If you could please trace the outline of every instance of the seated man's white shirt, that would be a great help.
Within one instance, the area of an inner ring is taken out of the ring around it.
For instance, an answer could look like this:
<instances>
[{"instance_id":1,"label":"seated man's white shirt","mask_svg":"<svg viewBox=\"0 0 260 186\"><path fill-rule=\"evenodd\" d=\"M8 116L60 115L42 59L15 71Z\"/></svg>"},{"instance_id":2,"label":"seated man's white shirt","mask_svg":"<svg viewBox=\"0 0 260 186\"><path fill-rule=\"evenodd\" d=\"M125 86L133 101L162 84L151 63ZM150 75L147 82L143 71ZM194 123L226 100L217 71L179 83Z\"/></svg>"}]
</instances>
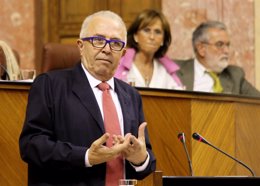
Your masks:
<instances>
[{"instance_id":1,"label":"seated man's white shirt","mask_svg":"<svg viewBox=\"0 0 260 186\"><path fill-rule=\"evenodd\" d=\"M208 73L206 73L207 70L201 63L200 64L196 58L194 61L194 83L193 90L196 91L209 92L213 92L213 89L214 81L210 76Z\"/></svg>"}]
</instances>

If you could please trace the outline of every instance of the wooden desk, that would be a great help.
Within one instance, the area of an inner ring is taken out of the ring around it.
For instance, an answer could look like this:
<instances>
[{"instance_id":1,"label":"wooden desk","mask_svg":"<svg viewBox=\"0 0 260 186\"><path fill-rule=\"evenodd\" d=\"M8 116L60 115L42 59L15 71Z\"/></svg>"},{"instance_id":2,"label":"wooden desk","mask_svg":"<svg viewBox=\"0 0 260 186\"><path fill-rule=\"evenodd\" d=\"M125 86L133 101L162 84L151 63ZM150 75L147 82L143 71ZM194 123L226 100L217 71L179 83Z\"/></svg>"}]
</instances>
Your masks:
<instances>
[{"instance_id":1,"label":"wooden desk","mask_svg":"<svg viewBox=\"0 0 260 186\"><path fill-rule=\"evenodd\" d=\"M30 83L17 83L11 82L9 83L5 82L1 82L0 85L0 185L21 186L27 185L27 164L22 161L20 157L19 150L18 141L23 124L27 102L28 91L30 87Z\"/></svg>"},{"instance_id":2,"label":"wooden desk","mask_svg":"<svg viewBox=\"0 0 260 186\"><path fill-rule=\"evenodd\" d=\"M193 132L198 132L215 145L247 164L255 171L256 175L260 175L260 159L258 153L260 150L260 99L246 98L228 95L220 95L201 93L148 89L138 89L142 96L143 100L145 114L148 124L148 128L153 149L157 158L157 170L161 170L164 175L177 176L184 176L189 175L189 170L183 147L177 138L178 132L184 132L186 135L187 146L192 159L194 172L196 176L207 176L250 175L250 173L244 168L215 150L207 146L196 141L191 141L191 136ZM27 165L21 160L18 145L18 139L22 128L27 101L28 91L30 87L30 83L0 82L0 181L0 185L27 185Z\"/></svg>"},{"instance_id":3,"label":"wooden desk","mask_svg":"<svg viewBox=\"0 0 260 186\"><path fill-rule=\"evenodd\" d=\"M210 147L206 145L193 140L191 142L191 137L194 132L198 132L210 142L231 155L245 163L254 170L256 175L260 175L260 159L258 154L260 150L260 99L243 97L231 95L224 95L204 93L188 92L164 90L153 90L139 89L143 100L145 114L148 124L148 128L152 145L157 159L157 169L162 170L164 175L168 175L189 176L188 162L186 158L184 149L177 137L179 132L185 132L187 145L191 157L194 175L199 176L208 176L251 175L249 171L229 158Z\"/></svg>"}]
</instances>

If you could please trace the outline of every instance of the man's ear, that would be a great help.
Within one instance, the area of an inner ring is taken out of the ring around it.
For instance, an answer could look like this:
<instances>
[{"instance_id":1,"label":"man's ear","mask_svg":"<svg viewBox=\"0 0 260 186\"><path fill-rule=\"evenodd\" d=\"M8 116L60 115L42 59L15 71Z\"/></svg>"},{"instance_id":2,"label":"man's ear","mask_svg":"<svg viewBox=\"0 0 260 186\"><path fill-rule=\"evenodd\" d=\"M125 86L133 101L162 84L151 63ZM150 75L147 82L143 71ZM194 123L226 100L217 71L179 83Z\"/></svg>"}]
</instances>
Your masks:
<instances>
[{"instance_id":1,"label":"man's ear","mask_svg":"<svg viewBox=\"0 0 260 186\"><path fill-rule=\"evenodd\" d=\"M77 45L80 51L82 50L84 45L83 46L83 41L80 39L77 40Z\"/></svg>"},{"instance_id":2,"label":"man's ear","mask_svg":"<svg viewBox=\"0 0 260 186\"><path fill-rule=\"evenodd\" d=\"M81 56L82 56L83 48L84 48L83 41L80 39L77 40L77 45Z\"/></svg>"},{"instance_id":3,"label":"man's ear","mask_svg":"<svg viewBox=\"0 0 260 186\"><path fill-rule=\"evenodd\" d=\"M121 58L122 57L126 54L126 49L124 48L122 52Z\"/></svg>"},{"instance_id":4,"label":"man's ear","mask_svg":"<svg viewBox=\"0 0 260 186\"><path fill-rule=\"evenodd\" d=\"M197 53L199 56L204 57L206 52L206 48L204 44L202 43L197 43L195 47L196 47Z\"/></svg>"}]
</instances>

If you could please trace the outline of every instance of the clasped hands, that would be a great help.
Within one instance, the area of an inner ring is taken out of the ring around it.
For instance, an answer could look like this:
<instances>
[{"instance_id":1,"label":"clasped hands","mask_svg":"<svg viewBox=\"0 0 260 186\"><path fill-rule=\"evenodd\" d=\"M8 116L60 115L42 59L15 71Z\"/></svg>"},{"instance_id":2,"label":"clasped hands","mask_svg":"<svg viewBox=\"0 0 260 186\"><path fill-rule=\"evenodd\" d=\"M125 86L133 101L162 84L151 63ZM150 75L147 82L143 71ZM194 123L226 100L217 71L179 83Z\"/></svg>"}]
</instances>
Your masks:
<instances>
[{"instance_id":1,"label":"clasped hands","mask_svg":"<svg viewBox=\"0 0 260 186\"><path fill-rule=\"evenodd\" d=\"M138 165L142 163L146 160L147 156L145 138L145 128L147 124L148 123L144 122L139 126L138 133L138 138L137 138L130 133L126 134L125 136L117 135L112 136L113 138L113 145L112 147L108 147L103 144L108 140L110 136L107 132L102 136L93 142L89 150L88 154L89 164L94 165L106 162L115 158L118 156L122 155L126 160L130 161L133 165Z\"/></svg>"}]
</instances>

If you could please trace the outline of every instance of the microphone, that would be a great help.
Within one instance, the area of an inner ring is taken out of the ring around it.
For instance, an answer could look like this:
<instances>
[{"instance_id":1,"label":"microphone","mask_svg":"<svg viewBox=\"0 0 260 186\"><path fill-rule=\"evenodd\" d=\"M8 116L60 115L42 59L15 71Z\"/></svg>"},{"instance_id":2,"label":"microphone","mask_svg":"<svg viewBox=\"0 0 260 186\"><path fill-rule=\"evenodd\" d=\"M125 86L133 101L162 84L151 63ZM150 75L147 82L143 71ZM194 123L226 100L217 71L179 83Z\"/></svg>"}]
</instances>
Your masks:
<instances>
[{"instance_id":1,"label":"microphone","mask_svg":"<svg viewBox=\"0 0 260 186\"><path fill-rule=\"evenodd\" d=\"M184 133L180 133L178 134L178 138L182 143L186 154L186 158L187 156L190 171L190 175L193 176L193 172L191 160L186 146L185 135Z\"/></svg>"},{"instance_id":2,"label":"microphone","mask_svg":"<svg viewBox=\"0 0 260 186\"><path fill-rule=\"evenodd\" d=\"M212 147L218 151L222 153L232 159L240 164L249 170L253 177L255 176L255 175L252 169L250 168L244 163L233 157L220 149L210 143L204 138L199 134L197 133L193 133L192 137L194 138L192 139L198 140L196 141L202 142Z\"/></svg>"},{"instance_id":3,"label":"microphone","mask_svg":"<svg viewBox=\"0 0 260 186\"><path fill-rule=\"evenodd\" d=\"M0 68L3 69L6 74L8 80L10 80L10 78L9 73L8 73L6 68L4 67L5 66L0 63ZM1 80L1 76L0 78Z\"/></svg>"}]
</instances>

